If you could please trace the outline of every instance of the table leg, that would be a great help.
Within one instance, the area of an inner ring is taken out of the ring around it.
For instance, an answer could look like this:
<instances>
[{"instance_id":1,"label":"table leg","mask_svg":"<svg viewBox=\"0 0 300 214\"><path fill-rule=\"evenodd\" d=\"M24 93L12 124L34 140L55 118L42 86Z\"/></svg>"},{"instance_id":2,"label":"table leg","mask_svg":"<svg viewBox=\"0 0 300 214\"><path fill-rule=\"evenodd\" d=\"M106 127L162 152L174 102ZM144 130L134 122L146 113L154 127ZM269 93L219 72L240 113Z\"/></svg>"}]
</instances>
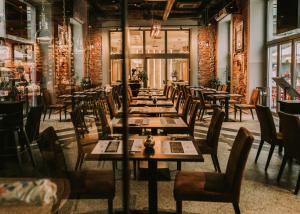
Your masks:
<instances>
[{"instance_id":1,"label":"table leg","mask_svg":"<svg viewBox=\"0 0 300 214\"><path fill-rule=\"evenodd\" d=\"M229 97L225 97L225 122L228 122L229 118Z\"/></svg>"},{"instance_id":2,"label":"table leg","mask_svg":"<svg viewBox=\"0 0 300 214\"><path fill-rule=\"evenodd\" d=\"M156 214L158 210L157 197L157 161L155 160L149 160L148 163L148 199L149 213L154 214Z\"/></svg>"},{"instance_id":3,"label":"table leg","mask_svg":"<svg viewBox=\"0 0 300 214\"><path fill-rule=\"evenodd\" d=\"M213 96L213 104L216 104L216 98L217 97Z\"/></svg>"}]
</instances>

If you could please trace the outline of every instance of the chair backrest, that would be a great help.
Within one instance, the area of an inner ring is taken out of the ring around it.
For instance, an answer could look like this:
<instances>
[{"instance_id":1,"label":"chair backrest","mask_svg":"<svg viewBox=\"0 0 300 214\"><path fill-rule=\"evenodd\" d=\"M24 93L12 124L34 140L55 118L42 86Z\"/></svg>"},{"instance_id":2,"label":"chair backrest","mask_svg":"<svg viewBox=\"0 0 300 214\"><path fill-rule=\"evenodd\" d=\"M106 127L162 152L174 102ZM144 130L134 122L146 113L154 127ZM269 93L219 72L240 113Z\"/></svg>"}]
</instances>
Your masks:
<instances>
[{"instance_id":1,"label":"chair backrest","mask_svg":"<svg viewBox=\"0 0 300 214\"><path fill-rule=\"evenodd\" d=\"M254 105L256 105L258 101L259 97L259 90L257 89L253 89L250 99L249 104Z\"/></svg>"},{"instance_id":2,"label":"chair backrest","mask_svg":"<svg viewBox=\"0 0 300 214\"><path fill-rule=\"evenodd\" d=\"M219 108L215 108L212 116L206 137L207 143L214 151L215 152L217 152L218 145L222 124L224 120L225 114L226 113Z\"/></svg>"},{"instance_id":3,"label":"chair backrest","mask_svg":"<svg viewBox=\"0 0 300 214\"><path fill-rule=\"evenodd\" d=\"M199 102L195 101L192 104L192 105L189 115L189 120L188 124L190 135L190 136L194 136L194 130L196 118L198 109L199 109L199 104L200 106Z\"/></svg>"},{"instance_id":4,"label":"chair backrest","mask_svg":"<svg viewBox=\"0 0 300 214\"><path fill-rule=\"evenodd\" d=\"M55 178L60 177L66 177L67 167L64 155L62 149L61 145L58 143L57 144L58 138L54 129L52 126L50 126L40 133L39 137L37 139L37 143L43 159L47 167L47 172L49 177Z\"/></svg>"},{"instance_id":5,"label":"chair backrest","mask_svg":"<svg viewBox=\"0 0 300 214\"><path fill-rule=\"evenodd\" d=\"M113 96L114 100L117 105L118 110L120 108L121 108L122 103L121 102L119 95L119 93L117 89L117 87L112 88L114 89L113 92Z\"/></svg>"},{"instance_id":6,"label":"chair backrest","mask_svg":"<svg viewBox=\"0 0 300 214\"><path fill-rule=\"evenodd\" d=\"M260 125L261 139L270 143L275 142L272 140L276 139L276 129L275 125L271 111L269 107L260 105L256 105L256 111L257 115Z\"/></svg>"},{"instance_id":7,"label":"chair backrest","mask_svg":"<svg viewBox=\"0 0 300 214\"><path fill-rule=\"evenodd\" d=\"M178 90L179 89L174 88L174 90L173 90L170 98L171 98L172 103L174 103L175 102L175 98L178 93L177 94Z\"/></svg>"},{"instance_id":8,"label":"chair backrest","mask_svg":"<svg viewBox=\"0 0 300 214\"><path fill-rule=\"evenodd\" d=\"M170 87L169 85L169 90L167 92L167 98L170 98L174 89L175 88L171 85Z\"/></svg>"},{"instance_id":9,"label":"chair backrest","mask_svg":"<svg viewBox=\"0 0 300 214\"><path fill-rule=\"evenodd\" d=\"M104 103L103 104L99 106L98 110L99 118L100 116L101 128L101 134L102 132L101 136L99 135L100 140L101 139L105 138L112 133L111 129L109 125L109 123L106 116L106 112L105 108ZM99 131L97 132L99 133Z\"/></svg>"},{"instance_id":10,"label":"chair backrest","mask_svg":"<svg viewBox=\"0 0 300 214\"><path fill-rule=\"evenodd\" d=\"M182 110L182 118L187 124L187 118L191 102L192 102L192 97L189 95L185 100Z\"/></svg>"},{"instance_id":11,"label":"chair backrest","mask_svg":"<svg viewBox=\"0 0 300 214\"><path fill-rule=\"evenodd\" d=\"M248 155L252 145L254 139L252 134L245 128L241 127L238 132L233 144L228 161L226 170L225 174L225 178L228 186L232 191L233 200L238 203L239 199L241 183L245 166L248 158Z\"/></svg>"},{"instance_id":12,"label":"chair backrest","mask_svg":"<svg viewBox=\"0 0 300 214\"><path fill-rule=\"evenodd\" d=\"M200 105L203 109L205 106L205 99L203 94L201 90L200 89L199 94Z\"/></svg>"},{"instance_id":13,"label":"chair backrest","mask_svg":"<svg viewBox=\"0 0 300 214\"><path fill-rule=\"evenodd\" d=\"M26 122L25 126L25 130L28 138L30 142L31 142L36 139L39 135L40 122L42 113L42 107L40 106L38 107L31 107L29 113L28 113Z\"/></svg>"},{"instance_id":14,"label":"chair backrest","mask_svg":"<svg viewBox=\"0 0 300 214\"><path fill-rule=\"evenodd\" d=\"M44 104L46 106L48 106L52 104L51 94L50 93L47 89L43 89L43 94L42 92Z\"/></svg>"},{"instance_id":15,"label":"chair backrest","mask_svg":"<svg viewBox=\"0 0 300 214\"><path fill-rule=\"evenodd\" d=\"M278 113L280 120L280 124L283 137L284 146L285 150L285 154L289 157L296 158L299 162L300 160L300 146L299 142L300 136L300 121L298 117L298 116L282 112L278 112Z\"/></svg>"},{"instance_id":16,"label":"chair backrest","mask_svg":"<svg viewBox=\"0 0 300 214\"><path fill-rule=\"evenodd\" d=\"M16 129L23 127L23 103L21 102L1 102L0 105L0 128L1 130Z\"/></svg>"},{"instance_id":17,"label":"chair backrest","mask_svg":"<svg viewBox=\"0 0 300 214\"><path fill-rule=\"evenodd\" d=\"M182 95L182 92L179 92L179 93L176 100L175 104L175 108L177 112L179 111L179 107Z\"/></svg>"},{"instance_id":18,"label":"chair backrest","mask_svg":"<svg viewBox=\"0 0 300 214\"><path fill-rule=\"evenodd\" d=\"M115 104L112 97L112 94L111 93L107 95L107 101L108 107L110 114L111 119L117 116L117 112L115 106Z\"/></svg>"},{"instance_id":19,"label":"chair backrest","mask_svg":"<svg viewBox=\"0 0 300 214\"><path fill-rule=\"evenodd\" d=\"M164 85L163 95L165 95L166 97L167 92L167 88L168 88L167 84Z\"/></svg>"}]
</instances>

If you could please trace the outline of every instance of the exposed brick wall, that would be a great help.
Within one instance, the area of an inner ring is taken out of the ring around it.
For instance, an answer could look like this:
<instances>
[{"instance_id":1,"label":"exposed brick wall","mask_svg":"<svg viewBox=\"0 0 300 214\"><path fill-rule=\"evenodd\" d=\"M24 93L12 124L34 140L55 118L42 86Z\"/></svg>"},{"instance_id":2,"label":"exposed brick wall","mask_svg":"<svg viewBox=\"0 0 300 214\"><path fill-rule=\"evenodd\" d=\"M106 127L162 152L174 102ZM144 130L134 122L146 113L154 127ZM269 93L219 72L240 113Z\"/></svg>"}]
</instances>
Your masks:
<instances>
[{"instance_id":1,"label":"exposed brick wall","mask_svg":"<svg viewBox=\"0 0 300 214\"><path fill-rule=\"evenodd\" d=\"M243 92L242 92L245 96L244 102L248 101L247 97L248 75L247 76L248 70L248 61L249 27L249 23L248 19L249 13L249 0L244 0L246 1L241 1L241 14L234 14L232 17L233 37L232 58L232 62L231 85L231 92L241 87ZM242 22L243 24L243 51L237 52L235 47L236 41L235 31L236 27Z\"/></svg>"},{"instance_id":2,"label":"exposed brick wall","mask_svg":"<svg viewBox=\"0 0 300 214\"><path fill-rule=\"evenodd\" d=\"M217 31L217 26L218 25L214 24L210 26L201 27L199 30L198 37L198 48L199 52L198 67L199 72L198 73L198 84L201 85L207 85L208 81L212 75L216 75L216 53Z\"/></svg>"},{"instance_id":3,"label":"exposed brick wall","mask_svg":"<svg viewBox=\"0 0 300 214\"><path fill-rule=\"evenodd\" d=\"M89 58L89 62L86 62L87 64L88 73L91 79L93 85L101 85L102 83L102 38L101 29L97 28L94 28L90 29L89 37L90 45L90 52L86 54L87 56L87 61Z\"/></svg>"}]
</instances>

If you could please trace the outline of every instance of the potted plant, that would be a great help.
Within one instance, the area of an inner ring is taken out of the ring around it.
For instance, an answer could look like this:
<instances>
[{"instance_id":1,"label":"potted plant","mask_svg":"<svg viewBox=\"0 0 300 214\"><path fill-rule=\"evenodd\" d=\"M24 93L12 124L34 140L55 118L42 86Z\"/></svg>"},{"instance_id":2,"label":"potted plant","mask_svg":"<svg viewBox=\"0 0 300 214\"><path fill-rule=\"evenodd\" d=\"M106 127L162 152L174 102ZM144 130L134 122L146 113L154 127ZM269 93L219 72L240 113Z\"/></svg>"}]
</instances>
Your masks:
<instances>
[{"instance_id":1,"label":"potted plant","mask_svg":"<svg viewBox=\"0 0 300 214\"><path fill-rule=\"evenodd\" d=\"M210 79L208 81L208 86L212 88L216 88L219 84L220 86L220 81L215 75L211 75Z\"/></svg>"},{"instance_id":2,"label":"potted plant","mask_svg":"<svg viewBox=\"0 0 300 214\"><path fill-rule=\"evenodd\" d=\"M148 79L147 72L143 70L144 71L140 71L137 76L138 76L139 82L140 80L143 84L143 87L146 88L147 88L147 81Z\"/></svg>"}]
</instances>

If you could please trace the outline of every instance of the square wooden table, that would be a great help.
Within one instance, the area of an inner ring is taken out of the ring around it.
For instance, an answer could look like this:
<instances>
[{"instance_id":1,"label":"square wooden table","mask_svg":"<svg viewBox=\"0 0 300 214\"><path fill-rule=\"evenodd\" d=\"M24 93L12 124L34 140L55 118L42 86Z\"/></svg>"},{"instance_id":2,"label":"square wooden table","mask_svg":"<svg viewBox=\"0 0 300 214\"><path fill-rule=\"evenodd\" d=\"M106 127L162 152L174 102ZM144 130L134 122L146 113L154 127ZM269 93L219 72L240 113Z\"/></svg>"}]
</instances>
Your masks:
<instances>
[{"instance_id":1,"label":"square wooden table","mask_svg":"<svg viewBox=\"0 0 300 214\"><path fill-rule=\"evenodd\" d=\"M158 116L162 114L174 114L175 117L177 115L177 111L176 111L175 107L169 107L151 106L146 106L144 107L130 107L129 110L129 114L141 114L152 115L156 115Z\"/></svg>"},{"instance_id":2,"label":"square wooden table","mask_svg":"<svg viewBox=\"0 0 300 214\"><path fill-rule=\"evenodd\" d=\"M157 100L157 102L155 103L151 100L134 100L128 105L131 106L172 106L174 105L171 100Z\"/></svg>"},{"instance_id":3,"label":"square wooden table","mask_svg":"<svg viewBox=\"0 0 300 214\"><path fill-rule=\"evenodd\" d=\"M173 139L167 136L154 136L153 139L155 142L154 149L149 151L144 149L143 140L147 137L143 136L136 136L130 138L129 143L129 160L148 161L148 203L149 213L154 214L158 213L157 194L158 194L157 187L157 161L174 161L197 162L203 162L204 159L198 147L194 141L188 140L183 140ZM122 141L118 140L119 141L117 150L115 152L107 151L109 143L115 140L101 140L96 145L91 153L87 156L86 160L91 160L95 161L104 160L122 160L122 145L123 147ZM180 142L183 152L178 150L174 152L174 147L173 150L170 142Z\"/></svg>"}]
</instances>

